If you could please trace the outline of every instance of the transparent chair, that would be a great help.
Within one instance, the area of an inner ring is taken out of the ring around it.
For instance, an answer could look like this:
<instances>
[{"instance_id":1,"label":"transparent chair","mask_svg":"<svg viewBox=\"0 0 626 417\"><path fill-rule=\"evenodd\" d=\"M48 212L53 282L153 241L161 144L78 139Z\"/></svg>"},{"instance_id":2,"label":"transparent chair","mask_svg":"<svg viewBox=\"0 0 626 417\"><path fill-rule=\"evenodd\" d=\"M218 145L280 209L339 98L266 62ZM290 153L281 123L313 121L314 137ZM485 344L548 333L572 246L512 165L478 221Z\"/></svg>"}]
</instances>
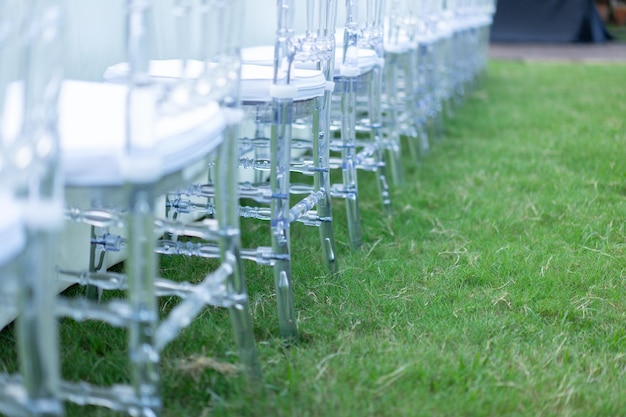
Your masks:
<instances>
[{"instance_id":1,"label":"transparent chair","mask_svg":"<svg viewBox=\"0 0 626 417\"><path fill-rule=\"evenodd\" d=\"M476 22L476 31L477 52L474 69L475 76L479 82L485 75L487 70L488 54L491 30L496 9L496 0L475 0L473 6L473 10L475 14Z\"/></svg>"},{"instance_id":2,"label":"transparent chair","mask_svg":"<svg viewBox=\"0 0 626 417\"><path fill-rule=\"evenodd\" d=\"M435 51L435 74L436 96L441 109L438 123L441 124L444 118L454 116L456 107L460 104L464 92L463 73L467 64L465 60L467 51L461 48L469 48L475 50L469 45L463 45L466 38L464 17L464 11L460 2L452 1L442 1L437 4L437 17Z\"/></svg>"},{"instance_id":3,"label":"transparent chair","mask_svg":"<svg viewBox=\"0 0 626 417\"><path fill-rule=\"evenodd\" d=\"M420 43L426 39L420 35L424 28L423 0L416 1L406 0L389 0L387 10L385 14L385 58L387 63L385 77L384 110L387 116L386 120L395 133L406 136L408 140L409 149L413 160L417 162L421 156L427 153L430 147L426 124L426 119L420 103L424 96L424 81L420 75L420 62L421 58L419 53Z\"/></svg>"},{"instance_id":4,"label":"transparent chair","mask_svg":"<svg viewBox=\"0 0 626 417\"><path fill-rule=\"evenodd\" d=\"M337 9L337 0L307 0L305 7L293 9L285 19L292 19L290 25L302 28L302 34L294 35L295 28L287 29L292 32L285 44L291 44L293 48L288 59L293 61L290 75L291 82L300 92L309 91L296 97L296 109L305 109L307 104L311 109L300 113L314 115L307 120L297 115L293 119L291 148L290 171L313 177L313 184L290 184L291 194L308 194L314 201L319 200L315 205L316 211L300 217L296 220L306 224L320 227L320 234L324 259L331 273L336 273L338 269L335 259L335 249L330 196L330 188L328 143L330 124L329 114L331 94L335 84L326 80L332 80L335 57L335 42L334 38ZM275 67L275 46L265 45L243 48L242 55L244 69L248 68L252 79L255 72L260 81L266 84L274 79L273 72L268 80L269 71L258 66ZM250 135L255 137L253 141L243 141L242 152L252 152L252 157L242 159L242 165L257 168L254 177L257 182L267 177L267 169L254 161L268 161L269 141L261 138L264 123L253 123L253 129L258 129ZM313 98L321 95L322 76L325 84L323 99L316 98L314 106L310 106ZM267 97L251 96L247 101L251 103L267 100ZM243 93L254 90L246 87L245 75Z\"/></svg>"},{"instance_id":5,"label":"transparent chair","mask_svg":"<svg viewBox=\"0 0 626 417\"><path fill-rule=\"evenodd\" d=\"M3 191L1 196L8 207L0 221L0 237L1 241L0 248L0 299L4 315L13 318L18 314L18 304L15 300L21 297L22 289L21 283L24 277L20 265L20 259L26 247L26 234L23 220L17 207L17 203L13 195ZM0 376L0 414L11 416L25 415L28 408L38 400L32 391L28 393L24 380L33 380L32 375L22 378L21 372L9 373L5 370ZM19 354L21 361L24 353L20 348L22 343L17 344ZM19 371L28 372L28 368L21 367ZM51 360L55 362L59 359L53 356ZM19 312L20 319L25 312ZM3 156L7 155L3 149Z\"/></svg>"},{"instance_id":6,"label":"transparent chair","mask_svg":"<svg viewBox=\"0 0 626 417\"><path fill-rule=\"evenodd\" d=\"M63 414L63 405L58 396L60 387L59 373L58 340L54 303L56 291L54 271L55 250L63 223L63 191L58 161L56 121L56 106L61 78L60 29L61 12L57 2L36 0L22 1L2 0L0 4L0 123L0 189L5 205L0 223L0 257L2 310L16 316L18 374L0 374L0 412L10 416L55 416Z\"/></svg>"},{"instance_id":7,"label":"transparent chair","mask_svg":"<svg viewBox=\"0 0 626 417\"><path fill-rule=\"evenodd\" d=\"M418 57L417 92L420 111L424 117L430 145L440 140L443 130L443 107L441 90L445 73L439 72L445 70L442 63L442 43L443 45L441 26L442 13L441 8L441 0L422 0L421 9L417 35L418 39Z\"/></svg>"},{"instance_id":8,"label":"transparent chair","mask_svg":"<svg viewBox=\"0 0 626 417\"><path fill-rule=\"evenodd\" d=\"M486 67L489 38L489 30L495 10L495 3L489 0L446 1L436 0L422 0L420 7L421 11L418 27L418 67L417 98L419 113L431 132L431 137L437 140L442 136L444 116L453 116L455 108L459 105L484 71Z\"/></svg>"},{"instance_id":9,"label":"transparent chair","mask_svg":"<svg viewBox=\"0 0 626 417\"><path fill-rule=\"evenodd\" d=\"M437 126L439 131L443 132L443 123L447 117L452 117L454 109L451 101L452 95L452 66L450 62L452 55L451 51L453 43L452 39L454 32L452 24L453 14L445 1L440 1L435 3L434 12L435 25L434 62L434 71L435 99L437 103Z\"/></svg>"},{"instance_id":10,"label":"transparent chair","mask_svg":"<svg viewBox=\"0 0 626 417\"><path fill-rule=\"evenodd\" d=\"M275 46L248 49L243 52L242 100L250 129L244 133L241 142L241 165L243 169L242 196L260 205L241 207L241 214L246 217L269 220L272 246L270 251L274 273L281 336L289 340L297 340L297 331L293 291L290 225L295 222L319 227L323 260L331 274L338 271L334 238L330 197L329 156L329 117L328 110L333 84L328 82L328 74L332 74L334 62L334 26L336 15L336 0L308 0L302 9L297 9L293 0L277 0L277 25ZM305 35L294 36L294 22L298 10L306 22ZM313 178L312 183L291 183L291 172L296 172ZM245 173L245 168L253 171L252 176ZM290 201L290 194L295 195L294 202ZM269 186L263 182L269 178Z\"/></svg>"},{"instance_id":11,"label":"transparent chair","mask_svg":"<svg viewBox=\"0 0 626 417\"><path fill-rule=\"evenodd\" d=\"M447 5L454 8L451 10L454 33L452 37L452 42L450 62L452 66L451 87L455 105L460 105L468 92L475 88L486 67L488 41L489 43L489 29L493 18L494 6L493 1L471 0L463 2L458 1Z\"/></svg>"},{"instance_id":12,"label":"transparent chair","mask_svg":"<svg viewBox=\"0 0 626 417\"><path fill-rule=\"evenodd\" d=\"M443 101L444 115L448 117L453 117L462 97L462 87L459 82L462 66L463 68L463 53L459 54L458 46L463 38L462 34L463 30L462 23L462 9L459 7L460 3L453 1L446 1L441 3L441 14L439 31L441 35L440 67L443 72L442 83L440 90L441 100Z\"/></svg>"},{"instance_id":13,"label":"transparent chair","mask_svg":"<svg viewBox=\"0 0 626 417\"><path fill-rule=\"evenodd\" d=\"M326 141L324 109L331 85L327 83L323 70L332 69L334 45L329 39L331 29L328 22L334 22L335 1L309 0L305 10L310 17L307 37L300 39L293 38L294 3L290 1L277 1L278 23L276 46L264 52L263 63L245 64L241 67L240 97L245 115L242 125L249 128L240 132L239 151L240 174L239 197L248 201L255 201L259 206L241 206L238 213L241 217L268 220L270 224L271 247L242 248L242 258L273 267L277 297L280 333L288 341L297 340L297 332L292 283L291 262L290 224L297 221L320 228L323 259L330 272L337 273L328 176L328 146ZM180 72L177 61L155 60L150 63L149 75L159 80L180 81L182 77L193 81L198 79L202 62L189 60L186 72ZM181 205L186 210L206 212L207 207L190 204L190 198L204 197L213 198L215 191L212 179L219 179L215 174L208 183L195 185L177 194L169 194L170 202L176 202L174 210L181 211ZM311 150L312 159L292 161L292 130L296 126L308 133L299 143ZM313 177L313 184L290 184L290 168ZM294 68L292 64L296 56L302 57L305 50L312 52L306 60L314 63L314 68ZM128 72L124 67L114 66L105 72L105 79L113 81ZM305 194L296 203L290 204L290 193ZM210 210L218 212L219 208L211 206Z\"/></svg>"},{"instance_id":14,"label":"transparent chair","mask_svg":"<svg viewBox=\"0 0 626 417\"><path fill-rule=\"evenodd\" d=\"M329 146L330 156L328 167L342 171L342 182L330 185L331 196L345 200L348 220L348 229L351 248L356 249L362 245L362 235L358 194L357 169L376 172L383 207L387 213L390 209L390 195L386 171L387 167L385 149L394 149L383 139L380 104L380 95L382 83L382 28L379 21L382 4L380 0L361 1L365 6L362 20L358 19L358 1L345 2L345 9L339 9L338 15L346 17L352 32L350 38L344 37L345 29L335 30L334 22L323 31L330 37L316 35L323 45L332 45L335 52L331 63L329 53L320 57L311 51L328 51L328 46L306 47L315 43L307 39L315 38L316 31L309 28L315 19L309 17L305 33L295 44L305 46L296 51L294 61L295 68L322 68L328 80L332 80L332 96L328 91L326 100L331 99L331 104L326 106L324 113L328 119L325 136L330 138ZM272 47L245 48L242 55L244 62L263 65L271 65ZM301 172L302 158L293 158L292 171ZM302 138L298 137L293 146L303 146ZM331 3L326 0L315 4ZM307 8L316 11L317 6Z\"/></svg>"},{"instance_id":15,"label":"transparent chair","mask_svg":"<svg viewBox=\"0 0 626 417\"><path fill-rule=\"evenodd\" d=\"M339 139L332 142L331 150L339 154L339 159L331 158L331 166L342 170L342 184L333 185L333 196L345 198L348 214L348 226L352 248L359 248L362 243L362 236L358 192L357 170L375 172L379 193L385 214L390 214L391 202L388 177L388 167L393 178L401 174L398 141L396 136L385 134L382 109L382 96L384 63L382 13L384 9L384 0L350 0L346 2L344 29L337 31L337 42L341 45L338 49L336 70L334 76L336 91L332 117Z\"/></svg>"},{"instance_id":16,"label":"transparent chair","mask_svg":"<svg viewBox=\"0 0 626 417\"><path fill-rule=\"evenodd\" d=\"M88 285L105 290L125 290L127 298L100 302L84 298L61 298L56 302L59 315L77 320L93 319L128 330L129 382L103 387L84 382L62 381L60 397L75 403L101 406L133 415L159 415L161 410L159 359L161 351L208 306L229 308L240 359L252 381L260 377L242 264L239 219L237 208L236 147L237 125L242 115L238 108L239 66L235 18L240 14L241 1L176 1L167 10L172 20L178 23L176 36L179 58L170 62L181 75L191 71L187 55L192 21L198 20L200 30L207 31L198 47L205 58L195 80L184 76L165 82L158 82L150 74L153 7L170 5L142 0L126 0L125 7L127 62L115 66L121 76L119 84L68 80L63 81L59 105L60 139L66 190L74 196L82 195L84 199L68 200L67 219L96 228L91 244L103 251L122 249L127 253L123 273L68 269L58 266L59 279L74 284ZM209 166L215 172L214 193L205 208L213 203L217 208L216 215L191 222L166 217L164 206L157 206L157 197L190 188L194 180L206 175ZM158 254L221 258L220 264L197 283L171 281L157 276ZM157 296L177 297L181 300L164 316L160 317ZM116 236L106 231L113 226L123 229L124 235ZM185 242L178 238L184 235L196 240Z\"/></svg>"},{"instance_id":17,"label":"transparent chair","mask_svg":"<svg viewBox=\"0 0 626 417\"><path fill-rule=\"evenodd\" d=\"M437 123L438 106L435 95L436 91L435 85L436 77L435 64L436 24L437 20L433 11L436 2L432 0L419 0L417 8L417 17L416 38L417 42L416 61L416 73L415 92L416 100L415 104L417 109L419 123L424 129L424 135L430 148L434 142L439 139L439 133Z\"/></svg>"}]
</instances>

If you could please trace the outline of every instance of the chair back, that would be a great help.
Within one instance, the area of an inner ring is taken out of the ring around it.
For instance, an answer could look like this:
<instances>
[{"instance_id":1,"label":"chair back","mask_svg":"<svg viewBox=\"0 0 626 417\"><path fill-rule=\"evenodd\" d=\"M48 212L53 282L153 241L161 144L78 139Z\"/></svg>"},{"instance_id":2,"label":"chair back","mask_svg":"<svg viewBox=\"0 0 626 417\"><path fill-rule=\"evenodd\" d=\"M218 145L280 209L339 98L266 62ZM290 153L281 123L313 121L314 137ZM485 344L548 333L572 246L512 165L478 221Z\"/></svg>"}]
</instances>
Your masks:
<instances>
[{"instance_id":1,"label":"chair back","mask_svg":"<svg viewBox=\"0 0 626 417\"><path fill-rule=\"evenodd\" d=\"M3 19L0 35L2 66L0 73L0 92L5 99L0 105L0 115L4 116L4 126L0 134L4 148L6 161L13 188L19 196L39 199L48 199L59 205L62 200L62 189L59 177L59 160L57 122L57 105L62 77L61 28L62 18L60 5L55 1L30 0L26 2L7 0L1 4Z\"/></svg>"},{"instance_id":2,"label":"chair back","mask_svg":"<svg viewBox=\"0 0 626 417\"><path fill-rule=\"evenodd\" d=\"M384 35L385 49L392 52L398 53L402 53L408 50L417 48L417 39L418 25L420 17L420 6L421 1L409 0L388 0L384 20L385 31Z\"/></svg>"},{"instance_id":3,"label":"chair back","mask_svg":"<svg viewBox=\"0 0 626 417\"><path fill-rule=\"evenodd\" d=\"M353 75L358 74L359 64L359 48L363 49L367 49L375 51L378 58L383 58L383 14L386 0L346 0L345 5L345 18L343 34L339 34L339 40L343 43L340 46L342 53L341 52L340 74Z\"/></svg>"},{"instance_id":4,"label":"chair back","mask_svg":"<svg viewBox=\"0 0 626 417\"><path fill-rule=\"evenodd\" d=\"M10 397L0 399L0 409L8 410L8 414L32 413L42 415L61 415L63 408L58 396L60 384L56 318L54 304L57 289L54 274L54 266L62 224L63 188L60 172L57 122L58 118L57 106L62 77L61 41L62 37L62 14L59 2L38 0L17 1L3 0L0 4L0 57L2 64L0 71L0 139L2 150L0 172L2 191L12 196L4 203L12 205L8 212L19 210L25 226L25 248L18 261L16 275L20 278L15 290L17 321L16 328L20 378L13 379L3 390Z\"/></svg>"}]
</instances>

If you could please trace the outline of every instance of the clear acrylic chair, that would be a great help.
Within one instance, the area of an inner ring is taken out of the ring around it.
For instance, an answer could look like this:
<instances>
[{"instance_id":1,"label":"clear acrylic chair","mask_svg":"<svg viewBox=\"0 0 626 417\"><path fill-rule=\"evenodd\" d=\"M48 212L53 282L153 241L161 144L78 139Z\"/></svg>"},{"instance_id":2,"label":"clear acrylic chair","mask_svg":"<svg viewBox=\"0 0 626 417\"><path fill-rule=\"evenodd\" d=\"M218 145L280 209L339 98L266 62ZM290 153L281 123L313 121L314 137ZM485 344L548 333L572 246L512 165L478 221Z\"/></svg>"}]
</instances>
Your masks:
<instances>
[{"instance_id":1,"label":"clear acrylic chair","mask_svg":"<svg viewBox=\"0 0 626 417\"><path fill-rule=\"evenodd\" d=\"M236 148L237 124L241 118L237 95L239 78L235 21L240 11L241 2L174 1L169 17L178 22L177 41L181 58L172 62L180 74L188 74L187 49L192 19L198 19L200 30L210 31L198 47L205 59L197 79L179 77L169 82L159 82L150 75L151 39L152 2L144 0L126 0L126 40L128 62L121 64L124 82L114 83L64 80L60 101L60 139L68 193L85 195L88 204L79 206L76 199L67 211L66 218L105 230L111 226L122 227L123 237L107 234L95 237L91 243L109 251L121 247L127 252L123 274L99 271L57 269L61 280L72 283L126 291L127 299L103 302L61 297L58 303L59 314L76 320L95 319L128 330L129 383L102 387L83 382L62 382L61 397L70 402L102 406L134 415L157 415L161 412L159 358L160 352L209 305L229 308L240 358L251 380L260 378L240 252L240 230L237 209ZM157 198L179 189L188 189L194 180L206 174L210 165L215 173L215 192L211 200L219 209L213 217L191 222L184 222L165 217L165 206L157 206ZM172 281L157 276L157 254L221 258L220 264L196 284ZM159 296L173 296L181 299L166 316L160 318L157 300ZM188 236L198 240L191 242L165 238L157 240L158 236Z\"/></svg>"},{"instance_id":2,"label":"clear acrylic chair","mask_svg":"<svg viewBox=\"0 0 626 417\"><path fill-rule=\"evenodd\" d=\"M453 116L453 108L451 100L452 96L452 65L449 64L452 57L451 50L453 32L451 7L448 9L446 1L440 1L435 4L433 16L436 22L434 28L435 32L434 55L434 73L435 99L437 103L437 117L436 122L438 131L442 132L444 120L448 117Z\"/></svg>"},{"instance_id":3,"label":"clear acrylic chair","mask_svg":"<svg viewBox=\"0 0 626 417\"><path fill-rule=\"evenodd\" d=\"M332 226L332 216L330 198L330 189L328 143L330 124L330 101L334 85L331 81L333 77L336 45L334 37L337 8L337 0L307 0L305 5L292 10L291 25L302 29L302 33L294 36L295 28L288 29L292 32L287 43L292 45L290 82L302 93L295 97L298 109L306 108L302 103L312 103L311 99L320 95L323 81L325 88L322 100L316 99L316 104L304 113L315 114L312 120L306 121L301 117L294 117L291 146L293 150L290 160L290 171L313 177L313 184L290 184L290 193L299 195L307 194L315 200L319 200L316 204L316 211L296 220L309 225L319 226L324 259L331 273L337 273L337 264L334 257L335 247ZM258 66L275 67L275 45L264 45L242 48L242 60L251 75L251 83L257 73L258 81L267 84L273 80L273 73ZM253 154L251 158L242 158L243 166L254 167L255 161L262 161L268 158L269 141L260 139L261 134L252 134L256 137L250 144L244 142L243 151L250 149ZM254 176L257 182L267 177L267 171L262 164L256 164L257 169ZM246 101L253 102L267 100L267 97L252 96ZM247 89L244 75L244 94L252 90L252 84ZM263 123L253 123L254 128L258 128ZM313 193L319 194L319 197L313 197Z\"/></svg>"},{"instance_id":4,"label":"clear acrylic chair","mask_svg":"<svg viewBox=\"0 0 626 417\"><path fill-rule=\"evenodd\" d=\"M418 58L417 91L420 110L424 117L430 145L441 140L443 125L443 104L441 100L441 93L442 79L446 74L439 72L446 68L441 65L442 53L442 42L441 20L442 16L441 7L441 0L424 0L421 5L420 22L417 35L419 44L418 49Z\"/></svg>"},{"instance_id":5,"label":"clear acrylic chair","mask_svg":"<svg viewBox=\"0 0 626 417\"><path fill-rule=\"evenodd\" d=\"M436 2L432 0L419 0L417 7L417 17L416 38L417 42L416 61L416 77L415 85L416 105L419 123L424 129L424 135L430 148L439 137L436 130L437 110L435 95L435 83L436 77L434 53L435 49L436 37L435 29L436 25L436 20L432 11Z\"/></svg>"},{"instance_id":6,"label":"clear acrylic chair","mask_svg":"<svg viewBox=\"0 0 626 417\"><path fill-rule=\"evenodd\" d=\"M452 65L451 88L455 105L459 106L468 92L474 89L486 67L488 41L489 37L489 30L493 17L494 5L492 1L472 0L467 0L463 2L458 1L447 5L454 8L451 10L453 30L450 64Z\"/></svg>"},{"instance_id":7,"label":"clear acrylic chair","mask_svg":"<svg viewBox=\"0 0 626 417\"><path fill-rule=\"evenodd\" d=\"M420 106L420 100L423 96L423 81L420 77L420 61L419 50L420 42L425 38L418 35L424 30L423 0L416 1L408 0L388 0L385 16L385 59L387 63L385 77L384 109L389 127L394 130L395 134L407 136L409 149L413 160L417 162L421 156L428 152L430 146L426 126L426 120Z\"/></svg>"},{"instance_id":8,"label":"clear acrylic chair","mask_svg":"<svg viewBox=\"0 0 626 417\"><path fill-rule=\"evenodd\" d=\"M462 40L465 40L463 22L463 10L460 3L455 1L442 1L437 3L434 14L436 21L436 40L434 44L435 92L436 100L440 103L436 106L441 109L437 115L440 130L445 117L453 117L463 95L463 88L462 75L465 64L466 51L461 49Z\"/></svg>"},{"instance_id":9,"label":"clear acrylic chair","mask_svg":"<svg viewBox=\"0 0 626 417\"><path fill-rule=\"evenodd\" d=\"M380 88L382 80L382 30L377 20L382 2L378 0L367 0L367 13L363 13L363 22L357 21L358 1L346 2L345 13L337 13L354 21L353 28L355 33L349 41L356 43L347 49L344 40L344 29L335 31L335 14L314 13L318 10L334 10L338 7L334 1L307 0L307 25L302 36L295 36L294 68L321 69L330 82L325 101L330 103L325 106L322 113L327 121L320 130L325 138L330 138L326 152L321 146L319 155L330 152L329 162L321 165L320 175L324 181L327 177L326 169L336 169L342 172L342 182L330 186L331 197L345 200L351 249L356 249L362 245L362 235L358 194L357 170L362 169L376 173L384 209L388 212L390 208L390 195L388 186L382 129L380 120ZM244 63L260 65L273 65L273 47L269 46L243 48L242 55ZM292 159L292 171L301 173L311 169L312 161L306 153L304 158L298 156ZM310 148L312 141L300 136L302 123L298 121L292 148ZM347 50L353 56L344 63ZM299 184L290 188L302 192ZM360 38L361 45L356 45Z\"/></svg>"},{"instance_id":10,"label":"clear acrylic chair","mask_svg":"<svg viewBox=\"0 0 626 417\"><path fill-rule=\"evenodd\" d=\"M293 0L277 0L277 35L274 47L248 49L243 54L244 61L242 81L242 99L251 128L245 133L241 143L241 166L252 170L251 181L242 183L242 196L262 205L242 207L242 216L270 220L271 253L277 299L280 333L287 340L297 340L297 331L293 291L290 225L295 222L319 227L323 260L331 273L337 273L337 266L330 197L329 148L328 144L329 130L328 108L332 86L327 77L333 72L334 56L334 28L337 0L308 0L303 8L297 8ZM306 28L304 36L294 36L294 22L297 10L305 17ZM291 182L291 171L314 177L312 184L295 184ZM262 181L269 178L269 186ZM263 206L269 204L269 211Z\"/></svg>"},{"instance_id":11,"label":"clear acrylic chair","mask_svg":"<svg viewBox=\"0 0 626 417\"><path fill-rule=\"evenodd\" d=\"M60 32L61 12L58 2L36 0L22 1L2 0L0 4L0 123L0 192L6 205L0 223L1 240L0 249L2 308L16 316L17 348L19 373L0 375L0 412L10 416L55 416L63 414L63 405L58 396L60 387L59 373L58 340L54 303L57 290L54 269L57 242L63 225L63 191L59 168L56 123L56 106L61 78Z\"/></svg>"},{"instance_id":12,"label":"clear acrylic chair","mask_svg":"<svg viewBox=\"0 0 626 417\"><path fill-rule=\"evenodd\" d=\"M296 68L321 68L333 88L332 95L327 91L326 101L332 100L323 113L328 120L326 129L321 129L325 136L331 138L329 142L330 157L328 168L341 170L343 181L330 187L332 197L345 199L351 248L356 249L362 245L362 235L358 193L357 169L375 172L384 210L389 213L391 204L387 175L386 152L390 152L392 170L397 167L399 159L399 149L386 140L383 135L381 106L382 70L382 14L383 0L356 0L346 2L344 13L337 13L345 17L346 28L335 31L333 14L331 24L327 23L323 32L329 36L317 35L318 43L324 46L311 47L318 31L309 29L316 18L308 18L305 34L294 43L303 47L296 49L294 64ZM243 62L265 65L271 64L271 47L254 47L243 49ZM307 10L317 10L320 4L332 4L328 1L309 1ZM301 159L293 159L292 171L300 172ZM296 138L295 145L302 145L302 138ZM314 52L320 50L324 52L322 58ZM330 57L330 44L336 52ZM359 6L363 7L363 13L358 14Z\"/></svg>"},{"instance_id":13,"label":"clear acrylic chair","mask_svg":"<svg viewBox=\"0 0 626 417\"><path fill-rule=\"evenodd\" d=\"M330 273L337 272L328 179L328 147L324 131L326 120L323 113L331 84L327 83L324 73L332 63L334 44L329 40L331 31L327 24L334 21L335 0L309 0L305 10L310 17L308 37L297 39L293 37L294 2L290 1L277 1L278 23L276 46L264 52L262 65L244 64L241 68L240 97L245 114L243 125L251 128L241 131L239 145L239 161L240 173L239 198L259 202L259 206L241 206L238 211L241 217L268 220L270 225L271 246L241 249L242 258L273 267L277 297L280 334L288 341L297 340L297 332L291 273L290 225L297 221L320 228L323 259ZM170 193L170 200L188 209L206 212L206 207L189 204L189 198L205 197L212 198L214 194L213 183L198 184L176 195ZM180 80L182 74L175 60L155 60L150 63L149 76L161 80ZM296 125L308 133L299 143L313 152L310 160L292 161L292 131ZM290 169L313 176L313 185L290 184ZM303 58L305 49L311 52L306 61L315 63L314 68L295 68L292 64L296 55ZM185 74L189 80L197 80L202 63L191 60ZM114 80L128 71L118 66L107 69L105 79ZM298 202L291 204L289 197L291 193L299 194Z\"/></svg>"},{"instance_id":14,"label":"clear acrylic chair","mask_svg":"<svg viewBox=\"0 0 626 417\"><path fill-rule=\"evenodd\" d=\"M337 5L330 1L309 0L307 4L308 16L305 34L297 38L294 64L296 68L322 68L327 80L332 80L326 100L332 99L331 105L327 105L324 114L328 119L326 136L335 134L346 138L346 145L340 140L331 140L330 148L342 156L331 157L329 167L335 169L343 169L344 183L331 186L331 196L346 199L352 248L362 245L356 174L356 169L363 169L377 172L383 205L386 210L391 206L385 171L386 164L383 152L381 126L377 118L380 113L380 92L382 57L382 28L380 20L381 0L368 0L364 22L356 22L358 2L346 2L345 13L337 13L354 22L354 30L360 34L351 38L349 52L353 56L345 62L347 48L344 39L345 29L335 30L335 14L314 13L315 10L334 10ZM263 65L272 65L273 48L269 46L243 48L242 55L244 63ZM301 159L292 160L292 171L300 173ZM318 20L321 15L322 30L310 28ZM345 106L351 116L343 118L342 106ZM301 146L303 140L298 137L295 145ZM338 133L343 128L346 133L342 136ZM348 107L353 100L357 107ZM357 139L356 132L362 133Z\"/></svg>"},{"instance_id":15,"label":"clear acrylic chair","mask_svg":"<svg viewBox=\"0 0 626 417\"><path fill-rule=\"evenodd\" d=\"M26 245L26 235L24 222L20 215L17 202L14 196L5 189L0 194L7 206L0 221L0 237L1 241L0 248L0 301L2 305L3 315L14 318L18 315L18 308L25 305L15 301L22 297L21 293L26 286L22 286L24 275L20 264ZM32 391L28 393L24 380L32 380L39 375L31 375L23 378L21 372L9 373L5 370L0 376L0 411L1 415L14 416L25 415L27 409L39 399L34 396ZM22 344L20 340L16 346L21 363L25 352L21 348ZM20 367L20 371L26 373L29 369ZM22 316L24 312L20 311L19 318L20 322ZM55 362L59 359L53 356L51 360ZM3 158L7 154L3 148Z\"/></svg>"},{"instance_id":16,"label":"clear acrylic chair","mask_svg":"<svg viewBox=\"0 0 626 417\"><path fill-rule=\"evenodd\" d=\"M333 196L345 198L346 203L351 247L356 250L363 242L360 217L358 183L358 170L367 171L375 173L380 197L384 212L389 215L391 207L388 173L393 177L399 172L399 148L393 137L385 134L382 110L382 95L384 69L382 13L384 9L384 0L350 0L345 2L345 16L344 27L336 32L338 44L334 80L336 85L332 113L334 131L336 138L331 145L331 167L342 169L342 184L333 184Z\"/></svg>"}]
</instances>

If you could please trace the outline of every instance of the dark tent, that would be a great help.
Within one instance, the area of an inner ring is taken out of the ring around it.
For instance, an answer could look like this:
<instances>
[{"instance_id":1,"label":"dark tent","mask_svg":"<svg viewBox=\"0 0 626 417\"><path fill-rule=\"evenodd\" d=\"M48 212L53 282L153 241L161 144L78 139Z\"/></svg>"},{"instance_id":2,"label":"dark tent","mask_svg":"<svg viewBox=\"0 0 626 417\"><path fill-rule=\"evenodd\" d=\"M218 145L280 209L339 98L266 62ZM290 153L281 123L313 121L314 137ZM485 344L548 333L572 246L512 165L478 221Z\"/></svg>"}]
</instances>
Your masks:
<instances>
[{"instance_id":1,"label":"dark tent","mask_svg":"<svg viewBox=\"0 0 626 417\"><path fill-rule=\"evenodd\" d=\"M603 42L612 39L598 13L592 0L498 0L491 33L491 42L542 42L551 43L574 42Z\"/></svg>"}]
</instances>

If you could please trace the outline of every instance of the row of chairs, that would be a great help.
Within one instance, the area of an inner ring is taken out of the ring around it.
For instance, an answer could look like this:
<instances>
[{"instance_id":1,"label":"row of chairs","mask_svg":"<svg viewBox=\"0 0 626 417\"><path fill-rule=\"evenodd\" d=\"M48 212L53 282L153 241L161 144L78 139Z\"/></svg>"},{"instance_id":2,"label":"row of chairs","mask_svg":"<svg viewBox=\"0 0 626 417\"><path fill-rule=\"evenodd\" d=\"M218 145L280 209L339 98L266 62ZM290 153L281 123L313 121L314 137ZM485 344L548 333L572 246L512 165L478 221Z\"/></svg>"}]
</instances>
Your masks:
<instances>
[{"instance_id":1,"label":"row of chairs","mask_svg":"<svg viewBox=\"0 0 626 417\"><path fill-rule=\"evenodd\" d=\"M0 412L10 416L63 416L65 402L101 406L139 416L157 416L163 408L160 393L159 353L209 305L229 309L240 360L252 382L262 379L248 305L245 260L273 268L280 334L288 344L298 340L291 264L299 259L291 250L290 228L296 221L318 229L322 257L330 275L341 271L333 230L346 226L352 250L362 246L358 177L364 172L374 172L384 214L393 214L390 188L403 185L403 142L415 163L426 154L440 133L445 112L451 113L484 71L489 30L494 9L493 0L345 0L345 7L336 0L272 0L276 21L273 45L241 48L241 17L250 6L245 0L124 0L124 17L108 26L124 32L125 61L103 67L101 81L72 80L64 74L64 31L69 13L62 0L0 0L0 192L6 205L0 223L1 308L16 319L19 372L0 374ZM60 348L57 322L62 316L76 321L97 320L128 330L129 382L105 387L62 379L59 367ZM217 259L199 282L177 282L158 276L158 256L178 256ZM62 235L77 226L88 231L86 267L63 263L58 254ZM242 247L241 217L267 221L267 246ZM344 200L347 225L334 223L335 200ZM68 297L58 292L70 285L84 285L86 297ZM110 272L108 257L122 252L124 273ZM180 300L164 317L157 302L164 295ZM101 297L107 290L124 290L126 298ZM156 38L173 44L169 51L160 49Z\"/></svg>"}]
</instances>

